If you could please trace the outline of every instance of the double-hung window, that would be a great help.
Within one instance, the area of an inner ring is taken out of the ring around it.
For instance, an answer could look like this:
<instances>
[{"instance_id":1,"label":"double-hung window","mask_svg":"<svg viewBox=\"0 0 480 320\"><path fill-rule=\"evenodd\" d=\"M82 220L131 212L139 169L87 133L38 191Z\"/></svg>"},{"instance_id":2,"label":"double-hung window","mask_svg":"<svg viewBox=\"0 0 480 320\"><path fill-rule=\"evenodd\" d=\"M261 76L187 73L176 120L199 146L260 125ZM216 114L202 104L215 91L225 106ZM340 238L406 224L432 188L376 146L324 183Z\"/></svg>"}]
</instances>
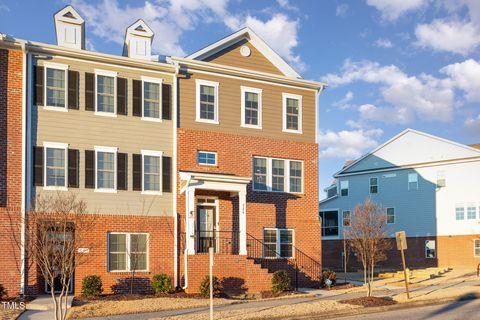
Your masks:
<instances>
[{"instance_id":1,"label":"double-hung window","mask_svg":"<svg viewBox=\"0 0 480 320\"><path fill-rule=\"evenodd\" d=\"M105 192L115 192L116 190L117 177L116 173L117 169L117 148L113 147L99 147L95 146L96 161L95 166L96 170L95 171L96 175L95 182L95 190Z\"/></svg>"},{"instance_id":2,"label":"double-hung window","mask_svg":"<svg viewBox=\"0 0 480 320\"><path fill-rule=\"evenodd\" d=\"M370 194L377 194L378 192L378 179L377 177L373 177L369 179L370 181Z\"/></svg>"},{"instance_id":3,"label":"double-hung window","mask_svg":"<svg viewBox=\"0 0 480 320\"><path fill-rule=\"evenodd\" d=\"M474 256L476 257L480 257L480 239L475 239L474 242Z\"/></svg>"},{"instance_id":4,"label":"double-hung window","mask_svg":"<svg viewBox=\"0 0 480 320\"><path fill-rule=\"evenodd\" d=\"M59 64L55 63L44 63L45 71L45 77L44 81L45 85L45 108L50 108L63 111L68 111L67 106L67 79L68 65Z\"/></svg>"},{"instance_id":5,"label":"double-hung window","mask_svg":"<svg viewBox=\"0 0 480 320\"><path fill-rule=\"evenodd\" d=\"M386 223L389 224L394 224L396 219L395 214L395 209L393 208L387 208L386 211Z\"/></svg>"},{"instance_id":6,"label":"double-hung window","mask_svg":"<svg viewBox=\"0 0 480 320\"><path fill-rule=\"evenodd\" d=\"M463 206L461 205L457 205L455 211L456 220L464 220L465 218L465 210Z\"/></svg>"},{"instance_id":7,"label":"double-hung window","mask_svg":"<svg viewBox=\"0 0 480 320\"><path fill-rule=\"evenodd\" d=\"M213 166L217 165L217 154L216 152L202 151L197 151L197 163L200 165L208 165Z\"/></svg>"},{"instance_id":8,"label":"double-hung window","mask_svg":"<svg viewBox=\"0 0 480 320\"><path fill-rule=\"evenodd\" d=\"M241 89L241 126L244 127L262 129L262 90L260 89L246 87L242 86Z\"/></svg>"},{"instance_id":9,"label":"double-hung window","mask_svg":"<svg viewBox=\"0 0 480 320\"><path fill-rule=\"evenodd\" d=\"M349 192L349 181L347 180L344 180L340 181L340 192L341 196L348 196Z\"/></svg>"},{"instance_id":10,"label":"double-hung window","mask_svg":"<svg viewBox=\"0 0 480 320\"><path fill-rule=\"evenodd\" d=\"M472 220L476 219L476 208L475 204L469 204L467 207L467 219Z\"/></svg>"},{"instance_id":11,"label":"double-hung window","mask_svg":"<svg viewBox=\"0 0 480 320\"><path fill-rule=\"evenodd\" d=\"M148 271L148 234L144 233L108 233L108 267L109 271Z\"/></svg>"},{"instance_id":12,"label":"double-hung window","mask_svg":"<svg viewBox=\"0 0 480 320\"><path fill-rule=\"evenodd\" d=\"M293 94L283 93L283 131L285 132L298 133L302 133L302 96Z\"/></svg>"},{"instance_id":13,"label":"double-hung window","mask_svg":"<svg viewBox=\"0 0 480 320\"><path fill-rule=\"evenodd\" d=\"M351 224L351 212L349 211L343 211L343 226L345 227L349 227Z\"/></svg>"},{"instance_id":14,"label":"double-hung window","mask_svg":"<svg viewBox=\"0 0 480 320\"><path fill-rule=\"evenodd\" d=\"M322 236L338 236L339 232L338 211L336 210L326 210L324 211L320 211L321 224L322 230Z\"/></svg>"},{"instance_id":15,"label":"double-hung window","mask_svg":"<svg viewBox=\"0 0 480 320\"><path fill-rule=\"evenodd\" d=\"M287 192L296 193L303 193L303 162L294 160L280 159L261 157L253 157L253 189L257 191Z\"/></svg>"},{"instance_id":16,"label":"double-hung window","mask_svg":"<svg viewBox=\"0 0 480 320\"><path fill-rule=\"evenodd\" d=\"M436 258L436 241L434 240L426 240L425 243L425 257L428 258Z\"/></svg>"},{"instance_id":17,"label":"double-hung window","mask_svg":"<svg viewBox=\"0 0 480 320\"><path fill-rule=\"evenodd\" d=\"M418 174L416 173L409 173L408 176L408 190L417 190L418 188Z\"/></svg>"},{"instance_id":18,"label":"double-hung window","mask_svg":"<svg viewBox=\"0 0 480 320\"><path fill-rule=\"evenodd\" d=\"M275 258L279 257L284 258L289 258L293 257L293 249L294 233L292 229L266 228L264 230L264 245L263 256L269 258Z\"/></svg>"},{"instance_id":19,"label":"double-hung window","mask_svg":"<svg viewBox=\"0 0 480 320\"><path fill-rule=\"evenodd\" d=\"M196 121L200 122L204 122L217 124L219 123L218 106L218 90L219 84L216 82L201 80L196 79Z\"/></svg>"},{"instance_id":20,"label":"double-hung window","mask_svg":"<svg viewBox=\"0 0 480 320\"><path fill-rule=\"evenodd\" d=\"M142 119L145 120L161 121L161 98L162 94L161 90L162 86L162 79L142 77L143 94L142 107Z\"/></svg>"},{"instance_id":21,"label":"double-hung window","mask_svg":"<svg viewBox=\"0 0 480 320\"><path fill-rule=\"evenodd\" d=\"M108 116L116 116L116 98L117 84L116 82L117 72L100 70L96 69L95 71L96 77L96 114Z\"/></svg>"},{"instance_id":22,"label":"double-hung window","mask_svg":"<svg viewBox=\"0 0 480 320\"><path fill-rule=\"evenodd\" d=\"M66 189L67 185L66 182L67 170L67 166L68 144L58 143L44 142L44 157L45 161L44 176L44 187L47 189L57 189L61 190Z\"/></svg>"},{"instance_id":23,"label":"double-hung window","mask_svg":"<svg viewBox=\"0 0 480 320\"><path fill-rule=\"evenodd\" d=\"M142 150L143 165L142 190L143 194L161 194L161 178L162 170L161 165L163 152L159 151Z\"/></svg>"}]
</instances>

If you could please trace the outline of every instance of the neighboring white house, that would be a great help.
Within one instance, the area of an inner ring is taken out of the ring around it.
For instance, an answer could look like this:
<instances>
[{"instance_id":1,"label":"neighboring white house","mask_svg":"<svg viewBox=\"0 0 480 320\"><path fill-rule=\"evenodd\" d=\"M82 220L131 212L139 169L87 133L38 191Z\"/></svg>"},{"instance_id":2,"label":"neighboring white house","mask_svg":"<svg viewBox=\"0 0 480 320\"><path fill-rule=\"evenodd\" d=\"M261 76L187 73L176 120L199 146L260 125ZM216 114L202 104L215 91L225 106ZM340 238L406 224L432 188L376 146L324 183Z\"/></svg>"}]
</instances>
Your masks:
<instances>
[{"instance_id":1,"label":"neighboring white house","mask_svg":"<svg viewBox=\"0 0 480 320\"><path fill-rule=\"evenodd\" d=\"M411 129L407 129L359 159L347 162L341 170L334 174L335 179L331 186L326 188L327 198L320 201L320 215L322 219L322 244L323 266L333 268L342 267L343 245L343 229L347 227L356 205L362 203L369 197L384 208L387 214L387 225L390 238L394 236L394 231L405 230L407 235L407 263L410 267L449 266L474 268L480 261L480 150L477 145L469 146L444 139ZM386 267L400 267L400 256L395 247L387 255L387 260L381 264Z\"/></svg>"}]
</instances>

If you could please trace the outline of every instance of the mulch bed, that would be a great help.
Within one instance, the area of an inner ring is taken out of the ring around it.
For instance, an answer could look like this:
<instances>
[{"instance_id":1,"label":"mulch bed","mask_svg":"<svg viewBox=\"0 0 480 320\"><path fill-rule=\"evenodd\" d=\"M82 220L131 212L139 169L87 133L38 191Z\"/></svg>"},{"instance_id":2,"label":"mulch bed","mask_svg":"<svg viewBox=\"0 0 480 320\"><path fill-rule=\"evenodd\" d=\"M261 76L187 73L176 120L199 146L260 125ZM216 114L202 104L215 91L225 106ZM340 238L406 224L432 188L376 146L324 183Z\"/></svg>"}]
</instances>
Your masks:
<instances>
[{"instance_id":1,"label":"mulch bed","mask_svg":"<svg viewBox=\"0 0 480 320\"><path fill-rule=\"evenodd\" d=\"M300 292L292 291L288 291L275 293L271 291L263 291L260 293L262 299L270 298L274 298L286 296L295 295L300 294Z\"/></svg>"},{"instance_id":2,"label":"mulch bed","mask_svg":"<svg viewBox=\"0 0 480 320\"><path fill-rule=\"evenodd\" d=\"M345 300L338 301L341 303L346 304L357 305L365 307L372 307L387 306L396 304L397 302L393 300L387 298L375 297L359 297L361 298L357 298Z\"/></svg>"},{"instance_id":3,"label":"mulch bed","mask_svg":"<svg viewBox=\"0 0 480 320\"><path fill-rule=\"evenodd\" d=\"M354 284L350 283L343 283L341 284L337 284L329 288L325 287L321 288L324 290L341 290L348 289L356 287Z\"/></svg>"},{"instance_id":4,"label":"mulch bed","mask_svg":"<svg viewBox=\"0 0 480 320\"><path fill-rule=\"evenodd\" d=\"M94 297L90 297L78 296L74 297L72 304L75 306L79 306L92 301L123 301L144 299L157 298L185 298L206 299L199 294L189 294L182 291L177 292L156 294L104 294Z\"/></svg>"}]
</instances>

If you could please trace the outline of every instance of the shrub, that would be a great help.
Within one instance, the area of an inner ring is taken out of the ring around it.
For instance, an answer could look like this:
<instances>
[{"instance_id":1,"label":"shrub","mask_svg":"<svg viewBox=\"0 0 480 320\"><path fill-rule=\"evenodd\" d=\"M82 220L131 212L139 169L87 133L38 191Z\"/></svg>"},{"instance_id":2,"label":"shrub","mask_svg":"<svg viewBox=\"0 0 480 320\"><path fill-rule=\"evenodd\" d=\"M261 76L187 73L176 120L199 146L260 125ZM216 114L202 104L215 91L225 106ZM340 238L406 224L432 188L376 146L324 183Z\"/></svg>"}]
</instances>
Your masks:
<instances>
[{"instance_id":1,"label":"shrub","mask_svg":"<svg viewBox=\"0 0 480 320\"><path fill-rule=\"evenodd\" d=\"M210 295L210 280L209 276L205 276L201 283L200 288L200 292L201 296L205 297L209 297ZM213 293L214 297L216 297L220 295L220 283L219 279L215 276L212 277L213 287Z\"/></svg>"},{"instance_id":2,"label":"shrub","mask_svg":"<svg viewBox=\"0 0 480 320\"><path fill-rule=\"evenodd\" d=\"M83 278L82 283L82 295L89 297L90 296L96 296L100 295L103 291L102 285L102 281L100 277L96 275L91 275Z\"/></svg>"},{"instance_id":3,"label":"shrub","mask_svg":"<svg viewBox=\"0 0 480 320\"><path fill-rule=\"evenodd\" d=\"M285 270L279 270L274 273L272 279L272 292L277 293L286 291L290 289L290 278L288 274Z\"/></svg>"},{"instance_id":4,"label":"shrub","mask_svg":"<svg viewBox=\"0 0 480 320\"><path fill-rule=\"evenodd\" d=\"M155 294L163 293L167 293L171 291L171 280L169 276L165 274L158 274L153 276L152 284L151 285L153 290Z\"/></svg>"},{"instance_id":5,"label":"shrub","mask_svg":"<svg viewBox=\"0 0 480 320\"><path fill-rule=\"evenodd\" d=\"M3 286L4 285L0 284L0 299L4 297L6 295L6 291Z\"/></svg>"},{"instance_id":6,"label":"shrub","mask_svg":"<svg viewBox=\"0 0 480 320\"><path fill-rule=\"evenodd\" d=\"M331 282L331 286L332 286L336 284L336 274L334 271L326 270L322 272L322 286L325 286L325 282L328 278Z\"/></svg>"}]
</instances>

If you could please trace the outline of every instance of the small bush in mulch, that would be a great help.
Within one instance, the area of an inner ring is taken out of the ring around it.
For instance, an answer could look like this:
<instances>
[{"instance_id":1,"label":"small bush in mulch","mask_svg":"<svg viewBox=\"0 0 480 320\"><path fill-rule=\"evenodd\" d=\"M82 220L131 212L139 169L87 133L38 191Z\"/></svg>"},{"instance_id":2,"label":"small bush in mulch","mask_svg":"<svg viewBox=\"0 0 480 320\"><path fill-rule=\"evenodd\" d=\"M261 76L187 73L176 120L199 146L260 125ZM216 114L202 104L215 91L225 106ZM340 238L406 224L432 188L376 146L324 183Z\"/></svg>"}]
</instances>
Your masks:
<instances>
[{"instance_id":1,"label":"small bush in mulch","mask_svg":"<svg viewBox=\"0 0 480 320\"><path fill-rule=\"evenodd\" d=\"M346 304L357 305L365 307L372 307L387 306L396 304L397 302L389 298L379 297L359 297L361 298L357 298L345 300L338 301L341 303Z\"/></svg>"},{"instance_id":2,"label":"small bush in mulch","mask_svg":"<svg viewBox=\"0 0 480 320\"><path fill-rule=\"evenodd\" d=\"M287 291L290 289L290 278L288 274L285 270L279 270L274 273L272 279L272 291L273 293L277 293Z\"/></svg>"},{"instance_id":3,"label":"small bush in mulch","mask_svg":"<svg viewBox=\"0 0 480 320\"><path fill-rule=\"evenodd\" d=\"M210 295L210 278L209 276L205 276L201 283L200 288L200 295L205 298L208 298ZM213 292L213 296L216 297L220 296L221 291L219 279L215 276L212 277Z\"/></svg>"},{"instance_id":4,"label":"small bush in mulch","mask_svg":"<svg viewBox=\"0 0 480 320\"><path fill-rule=\"evenodd\" d=\"M82 295L89 297L100 296L103 291L102 285L102 281L100 277L96 275L91 275L83 278L82 283Z\"/></svg>"},{"instance_id":5,"label":"small bush in mulch","mask_svg":"<svg viewBox=\"0 0 480 320\"><path fill-rule=\"evenodd\" d=\"M171 280L169 276L165 274L158 274L153 276L153 280L151 285L153 290L155 294L167 293L171 291Z\"/></svg>"}]
</instances>

